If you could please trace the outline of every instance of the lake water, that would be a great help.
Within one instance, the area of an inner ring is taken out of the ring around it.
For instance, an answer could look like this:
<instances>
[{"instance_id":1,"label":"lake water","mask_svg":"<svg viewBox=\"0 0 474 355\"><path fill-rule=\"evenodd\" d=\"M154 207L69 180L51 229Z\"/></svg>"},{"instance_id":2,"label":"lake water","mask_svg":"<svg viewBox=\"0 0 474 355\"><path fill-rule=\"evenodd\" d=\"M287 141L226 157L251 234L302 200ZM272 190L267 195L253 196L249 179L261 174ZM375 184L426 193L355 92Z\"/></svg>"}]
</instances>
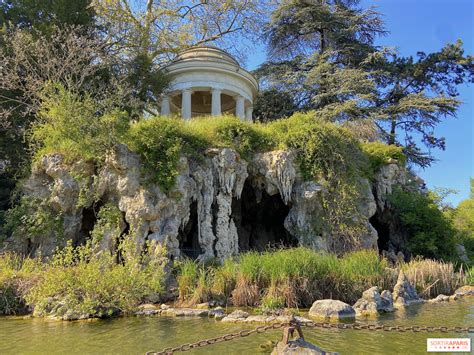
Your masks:
<instances>
[{"instance_id":1,"label":"lake water","mask_svg":"<svg viewBox=\"0 0 474 355\"><path fill-rule=\"evenodd\" d=\"M188 343L244 329L252 329L257 325L231 324L221 323L213 319L193 318L168 318L158 317L128 317L105 320L66 322L40 319L0 318L0 354L143 354L147 351L158 351L165 347ZM318 330L302 328L306 339L328 351L336 351L342 354L426 354L426 338L431 337L469 337L474 338L474 334L391 332L382 332L347 330ZM376 322L380 324L394 325L455 326L474 326L474 298L446 303L417 305L402 311L380 317ZM260 345L272 340L276 341L281 338L282 331L278 330L221 343L186 352L192 354L259 354Z\"/></svg>"}]
</instances>

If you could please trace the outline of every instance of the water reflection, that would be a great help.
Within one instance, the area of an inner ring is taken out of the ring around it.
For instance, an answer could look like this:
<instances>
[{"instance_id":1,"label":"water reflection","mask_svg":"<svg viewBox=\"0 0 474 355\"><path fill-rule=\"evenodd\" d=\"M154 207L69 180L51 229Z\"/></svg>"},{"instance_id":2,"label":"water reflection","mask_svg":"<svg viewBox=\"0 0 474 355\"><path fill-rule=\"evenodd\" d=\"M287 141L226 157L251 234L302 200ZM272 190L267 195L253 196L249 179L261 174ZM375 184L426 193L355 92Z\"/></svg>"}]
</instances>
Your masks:
<instances>
[{"instance_id":1,"label":"water reflection","mask_svg":"<svg viewBox=\"0 0 474 355\"><path fill-rule=\"evenodd\" d=\"M12 319L0 318L0 354L106 354L110 353L121 354L141 354L149 350L159 350L166 347L199 340L243 329L250 329L250 325L223 324L211 319L195 319L148 317L131 317L109 320L98 320L74 322L62 322L39 319ZM306 338L325 349L339 352L343 354L426 354L426 337L467 337L467 334L375 332L350 330L310 330L304 329ZM438 304L415 305L405 310L383 316L376 320L369 320L365 322L392 325L474 326L474 298L461 301ZM191 354L258 354L260 345L270 340L280 340L281 331L272 331L259 335L255 335L239 340L213 345L199 350L187 352Z\"/></svg>"}]
</instances>

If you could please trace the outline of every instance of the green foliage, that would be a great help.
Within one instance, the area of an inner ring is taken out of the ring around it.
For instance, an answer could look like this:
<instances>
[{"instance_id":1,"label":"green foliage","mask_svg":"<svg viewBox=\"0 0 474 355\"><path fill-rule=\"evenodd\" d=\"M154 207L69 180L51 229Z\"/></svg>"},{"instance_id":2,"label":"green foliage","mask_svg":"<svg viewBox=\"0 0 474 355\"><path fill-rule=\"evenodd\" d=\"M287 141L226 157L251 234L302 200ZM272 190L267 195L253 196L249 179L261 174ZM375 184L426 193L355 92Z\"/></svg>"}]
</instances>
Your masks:
<instances>
[{"instance_id":1,"label":"green foliage","mask_svg":"<svg viewBox=\"0 0 474 355\"><path fill-rule=\"evenodd\" d=\"M363 251L350 253L339 258L335 255L318 252L305 248L298 248L277 250L260 253L254 252L243 253L234 260L227 259L222 266L200 266L189 260L182 263L177 270L177 277L180 293L180 298L185 299L191 304L192 300L201 301L210 297L221 299L239 306L250 306L259 305L266 310L274 308L310 306L314 300L326 297L339 299L349 302L354 302L364 290L373 285L384 286L385 278L384 274L387 263L384 259L380 259L376 251ZM203 293L204 288L196 286L200 284L199 279L205 280L207 285Z\"/></svg>"},{"instance_id":2,"label":"green foliage","mask_svg":"<svg viewBox=\"0 0 474 355\"><path fill-rule=\"evenodd\" d=\"M20 202L6 212L5 223L3 227L3 231L5 235L10 235L14 233L19 236L27 236L33 241L37 241L44 237L49 237L54 236L59 241L63 235L63 220L61 214L54 213L51 209L47 200L23 196Z\"/></svg>"},{"instance_id":3,"label":"green foliage","mask_svg":"<svg viewBox=\"0 0 474 355\"><path fill-rule=\"evenodd\" d=\"M333 121L370 119L376 122L382 137L390 144L403 146L408 160L423 167L429 166L435 160L431 154L432 148L445 149L445 138L434 135L434 128L447 118L455 116L461 102L458 98L457 87L464 83L472 83L474 79L474 56L465 54L460 40L446 45L438 51L431 53L417 52L416 56L402 57L389 48L375 48L374 41L377 36L385 33L381 15L371 8L363 9L358 6L359 1L329 1L320 2L288 1L278 3L266 28L267 43L273 60L265 63L256 71L267 88L291 93L300 110L315 109Z\"/></svg>"},{"instance_id":4,"label":"green foliage","mask_svg":"<svg viewBox=\"0 0 474 355\"><path fill-rule=\"evenodd\" d=\"M325 228L330 230L337 242L352 244L357 243L358 236L365 232L356 222L359 213L354 202L358 198L360 189L360 177L365 175L368 163L367 158L360 148L358 143L349 130L338 125L318 118L317 114L313 112L304 114L298 113L285 120L276 121L266 127L280 144L281 146L294 149L298 152L298 159L305 179L314 180L324 185L325 191L323 195L323 221Z\"/></svg>"},{"instance_id":5,"label":"green foliage","mask_svg":"<svg viewBox=\"0 0 474 355\"><path fill-rule=\"evenodd\" d=\"M451 216L454 225L458 232L458 241L463 244L466 249L468 256L471 265L474 265L474 179L471 178L470 181L471 186L471 190L470 197L460 202L458 206L452 211Z\"/></svg>"},{"instance_id":6,"label":"green foliage","mask_svg":"<svg viewBox=\"0 0 474 355\"><path fill-rule=\"evenodd\" d=\"M127 136L128 144L131 150L139 154L143 160L145 172L152 176L152 181L157 183L166 191L173 187L175 178L178 174L178 162L183 144L180 127L182 124L177 120L165 118L154 118L143 120L131 126Z\"/></svg>"},{"instance_id":7,"label":"green foliage","mask_svg":"<svg viewBox=\"0 0 474 355\"><path fill-rule=\"evenodd\" d=\"M199 265L190 259L186 259L176 264L176 266L178 287L179 295L178 295L181 305L193 305L208 301L210 294L210 287L209 283L212 276L212 269L203 265Z\"/></svg>"},{"instance_id":8,"label":"green foliage","mask_svg":"<svg viewBox=\"0 0 474 355\"><path fill-rule=\"evenodd\" d=\"M369 142L367 143L361 143L361 147L364 152L369 158L372 170L373 171L377 171L381 166L389 163L395 161L399 164L403 166L406 162L406 157L403 153L403 148L398 146L392 145L388 145L381 142Z\"/></svg>"},{"instance_id":9,"label":"green foliage","mask_svg":"<svg viewBox=\"0 0 474 355\"><path fill-rule=\"evenodd\" d=\"M52 84L44 90L42 106L40 112L41 120L32 127L31 136L36 159L50 153L62 153L69 162L80 159L102 162L106 154L116 147L120 138L127 130L129 117L117 110L97 116L97 108L93 99L86 94L83 98L68 91L58 84Z\"/></svg>"},{"instance_id":10,"label":"green foliage","mask_svg":"<svg viewBox=\"0 0 474 355\"><path fill-rule=\"evenodd\" d=\"M216 118L196 118L187 122L177 119L158 117L140 121L130 127L126 140L130 148L141 156L147 173L152 177L152 181L158 183L166 192L173 187L175 178L178 174L178 165L181 154L185 153L195 158L199 159L207 148L231 147L235 149L245 156L252 152L263 149L269 145L270 140L257 126L230 116Z\"/></svg>"},{"instance_id":11,"label":"green foliage","mask_svg":"<svg viewBox=\"0 0 474 355\"><path fill-rule=\"evenodd\" d=\"M406 192L400 189L395 189L389 197L389 201L394 211L400 220L402 226L408 234L408 248L413 255L418 255L430 258L443 259L456 259L455 246L455 230L451 222L443 213L431 195L417 192Z\"/></svg>"},{"instance_id":12,"label":"green foliage","mask_svg":"<svg viewBox=\"0 0 474 355\"><path fill-rule=\"evenodd\" d=\"M29 291L25 297L27 302L35 307L35 314L44 316L51 315L65 319L81 317L107 317L119 312L124 313L131 312L150 295L162 292L163 269L151 259L145 260L140 257L132 256L133 252L126 249L123 251L128 254L126 264L117 264L114 256L104 253L94 253L94 248L92 244L88 244L75 248L70 243L66 248L57 251L50 263L45 265L41 278Z\"/></svg>"},{"instance_id":13,"label":"green foliage","mask_svg":"<svg viewBox=\"0 0 474 355\"><path fill-rule=\"evenodd\" d=\"M0 3L0 23L9 23L16 26L23 27L33 27L46 34L51 33L53 26L78 25L86 27L93 25L94 19L94 11L90 0L78 0L73 2L66 0L36 1L35 0L5 0Z\"/></svg>"},{"instance_id":14,"label":"green foliage","mask_svg":"<svg viewBox=\"0 0 474 355\"><path fill-rule=\"evenodd\" d=\"M250 158L251 154L278 148L295 150L305 179L321 182L325 189L323 200L325 214L322 221L323 229L339 237L345 245L357 243L358 237L366 232L357 222L358 210L353 202L359 195L361 176L367 175L369 162L350 130L337 124L326 121L313 112L295 114L288 118L263 125L242 121L232 116L198 118L188 121L159 117L142 120L129 126L127 116L117 112L96 117L93 101L86 97L82 99L65 91L62 87L54 86L55 92L45 98L43 111L44 122L33 129L32 137L40 148L35 151L37 157L47 153L60 152L69 160L76 159L91 160L101 163L107 154L120 142L126 143L130 149L140 155L145 175L151 182L156 183L167 193L172 189L180 169L179 160L183 154L199 161L208 148L233 148L245 158ZM378 164L385 163L385 154L399 155L395 148L387 148L380 143L372 145L372 155L381 160Z\"/></svg>"},{"instance_id":15,"label":"green foliage","mask_svg":"<svg viewBox=\"0 0 474 355\"><path fill-rule=\"evenodd\" d=\"M150 102L156 104L156 99L163 90L169 83L169 79L162 71L162 70L153 63L153 59L149 54L139 53L130 60L128 74L127 78L131 88L133 88L133 96L138 99L141 104L142 102L141 109L145 109Z\"/></svg>"},{"instance_id":16,"label":"green foliage","mask_svg":"<svg viewBox=\"0 0 474 355\"><path fill-rule=\"evenodd\" d=\"M253 116L256 121L264 123L291 116L291 115L297 111L297 107L291 95L287 92L282 92L275 89L260 91L255 100L253 111Z\"/></svg>"},{"instance_id":17,"label":"green foliage","mask_svg":"<svg viewBox=\"0 0 474 355\"><path fill-rule=\"evenodd\" d=\"M189 146L196 147L196 143L205 143L207 148L215 147L220 148L225 147L232 148L236 150L245 157L254 152L258 152L267 150L272 147L275 143L272 138L265 130L263 126L249 122L245 122L233 116L225 116L218 118L210 117L194 119L186 123L185 129L188 137Z\"/></svg>"},{"instance_id":18,"label":"green foliage","mask_svg":"<svg viewBox=\"0 0 474 355\"><path fill-rule=\"evenodd\" d=\"M10 315L19 314L27 312L28 308L25 298L25 295L35 282L42 268L41 262L37 259L28 258L12 253L0 254L0 315Z\"/></svg>"},{"instance_id":19,"label":"green foliage","mask_svg":"<svg viewBox=\"0 0 474 355\"><path fill-rule=\"evenodd\" d=\"M116 239L118 239L122 231L122 227L123 219L122 212L114 205L109 203L101 207L97 215L97 220L91 233L93 243L100 243L103 237L105 232L112 233L115 235Z\"/></svg>"}]
</instances>

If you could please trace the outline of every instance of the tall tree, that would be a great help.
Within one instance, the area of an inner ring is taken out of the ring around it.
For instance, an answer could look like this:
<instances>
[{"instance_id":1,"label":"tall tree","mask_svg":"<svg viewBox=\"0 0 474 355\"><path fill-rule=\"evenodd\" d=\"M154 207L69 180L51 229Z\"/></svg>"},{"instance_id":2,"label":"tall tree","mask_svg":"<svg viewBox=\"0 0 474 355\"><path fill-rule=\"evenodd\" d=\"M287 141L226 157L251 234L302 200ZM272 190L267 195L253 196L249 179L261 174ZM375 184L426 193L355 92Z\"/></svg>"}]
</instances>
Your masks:
<instances>
[{"instance_id":1,"label":"tall tree","mask_svg":"<svg viewBox=\"0 0 474 355\"><path fill-rule=\"evenodd\" d=\"M454 116L461 102L457 98L457 85L473 81L473 57L464 54L461 41L447 45L438 52L428 54L420 52L416 58L399 56L390 49L374 47L375 36L385 34L379 15L372 9L364 10L357 7L359 1L299 0L285 0L274 13L266 31L269 51L273 58L280 58L279 62L273 60L262 65L257 71L266 86L292 92L300 109L316 109L326 118L337 121L358 120L370 120L376 124L383 139L388 143L403 146L411 162L426 168L434 159L430 152L434 148L445 149L444 138L435 136L435 127L446 117Z\"/></svg>"},{"instance_id":2,"label":"tall tree","mask_svg":"<svg viewBox=\"0 0 474 355\"><path fill-rule=\"evenodd\" d=\"M0 77L1 82L6 84L6 79L18 74L20 80L23 73L10 71L5 72L9 66L11 55L14 51L11 44L17 44L11 39L16 38L13 33L20 29L24 32L23 40L27 38L25 34L29 33L31 41L24 43L23 52L34 56L33 49L27 46L35 41L31 37L51 36L57 27L70 26L80 26L86 34L94 25L94 13L89 0L49 0L45 1L29 0L1 0L0 5L0 54L1 60L0 68L1 72ZM23 103L32 103L26 97L20 87L12 87L11 82L6 85L0 87L0 221L1 224L1 211L9 207L10 195L22 170L22 166L26 166L28 161L27 147L24 137L25 130L34 118L32 111L26 109ZM21 65L30 63L16 62Z\"/></svg>"},{"instance_id":3,"label":"tall tree","mask_svg":"<svg viewBox=\"0 0 474 355\"><path fill-rule=\"evenodd\" d=\"M416 57L402 57L394 53L388 53L372 62L368 70L373 71L372 77L377 87L377 97L373 106L373 114L376 119L381 132L387 143L405 146L405 152L412 162L423 167L429 166L434 159L431 153L432 148L445 149L445 138L436 136L435 128L442 120L448 117L455 117L461 102L458 98L458 86L464 83L472 83L474 79L474 69L473 56L464 54L462 43L459 39L455 44L448 44L439 51L431 53L418 52Z\"/></svg>"},{"instance_id":4,"label":"tall tree","mask_svg":"<svg viewBox=\"0 0 474 355\"><path fill-rule=\"evenodd\" d=\"M158 113L158 96L161 91L160 82L164 82L160 74L159 67L171 59L180 51L191 46L209 44L215 44L224 49L236 49L236 37L241 42L246 38L255 38L271 3L271 0L228 0L224 1L216 0L197 1L181 0L151 0L136 2L129 0L94 0L93 4L99 23L106 29L105 36L112 49L128 64L131 75L130 79L136 86L136 94L147 102L144 109L153 114Z\"/></svg>"}]
</instances>

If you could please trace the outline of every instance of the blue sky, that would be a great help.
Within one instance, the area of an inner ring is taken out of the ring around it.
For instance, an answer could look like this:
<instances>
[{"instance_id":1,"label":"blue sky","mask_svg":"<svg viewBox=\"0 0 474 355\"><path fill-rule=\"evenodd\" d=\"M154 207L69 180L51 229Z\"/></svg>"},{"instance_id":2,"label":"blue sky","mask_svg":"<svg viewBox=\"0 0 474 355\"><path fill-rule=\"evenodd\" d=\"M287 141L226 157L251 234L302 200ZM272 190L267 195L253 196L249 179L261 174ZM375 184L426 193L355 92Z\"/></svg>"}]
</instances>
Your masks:
<instances>
[{"instance_id":1,"label":"blue sky","mask_svg":"<svg viewBox=\"0 0 474 355\"><path fill-rule=\"evenodd\" d=\"M397 47L401 55L416 55L417 51L431 52L438 50L447 43L455 41L459 38L463 40L465 52L473 55L474 9L474 0L389 0L371 1L363 0L361 6L366 7L375 6L379 12L383 14L386 26L390 33L385 37L378 39L376 44L380 45ZM447 147L445 151L434 151L434 156L439 160L425 170L420 169L416 172L424 179L430 188L443 187L458 190L457 194L448 197L448 201L454 205L469 196L469 178L474 176L474 147L473 143L474 131L473 119L474 103L474 87L465 85L460 88L460 98L464 103L458 112L457 118L451 118L442 123L436 130L437 134L445 137ZM248 56L247 65L248 69L254 69L265 60L265 54L263 50L258 50Z\"/></svg>"}]
</instances>

